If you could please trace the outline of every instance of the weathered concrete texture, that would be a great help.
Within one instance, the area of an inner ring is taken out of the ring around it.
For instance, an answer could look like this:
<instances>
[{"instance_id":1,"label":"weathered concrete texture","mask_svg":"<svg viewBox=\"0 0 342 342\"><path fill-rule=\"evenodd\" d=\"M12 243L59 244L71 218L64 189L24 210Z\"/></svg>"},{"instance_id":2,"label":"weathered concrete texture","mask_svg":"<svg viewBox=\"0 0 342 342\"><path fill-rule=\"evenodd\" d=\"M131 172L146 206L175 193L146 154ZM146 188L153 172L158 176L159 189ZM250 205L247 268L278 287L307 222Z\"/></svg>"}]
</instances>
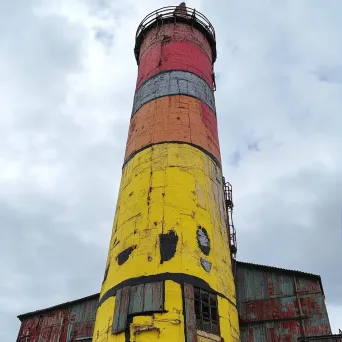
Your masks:
<instances>
[{"instance_id":1,"label":"weathered concrete texture","mask_svg":"<svg viewBox=\"0 0 342 342\"><path fill-rule=\"evenodd\" d=\"M186 42L171 41L167 40L155 45L148 50L140 61L137 83L137 89L149 78L163 71L180 70L192 72L205 80L211 89L214 89L213 80L213 70L211 61L202 49L190 43Z\"/></svg>"},{"instance_id":2,"label":"weathered concrete texture","mask_svg":"<svg viewBox=\"0 0 342 342\"><path fill-rule=\"evenodd\" d=\"M181 71L168 71L159 74L147 80L139 89L135 94L132 113L132 117L142 105L150 101L164 96L173 95L187 95L199 99L209 106L214 112L216 112L214 95L212 90L204 80L193 73Z\"/></svg>"},{"instance_id":3,"label":"weathered concrete texture","mask_svg":"<svg viewBox=\"0 0 342 342\"><path fill-rule=\"evenodd\" d=\"M233 302L235 301L234 281L230 266L231 262L224 216L222 174L220 169L211 158L201 151L187 144L180 144L168 143L152 146L138 153L124 166L114 223L113 234L120 242L116 245L110 245L110 260L115 259L118 253L133 245L137 246L123 266L119 266L117 262L111 262L109 268L107 277L102 287L101 295L124 280L142 276L164 273L182 273L198 277L205 281L216 291L223 294ZM160 249L160 235L172 230L179 238L174 256L166 262L160 263L161 258ZM200 258L205 256L198 243L197 232L199 225L206 228L200 239L204 252L209 253L205 259L212 264L210 274L200 265ZM210 239L210 253L207 252ZM148 260L151 255L152 261Z\"/></svg>"},{"instance_id":4,"label":"weathered concrete texture","mask_svg":"<svg viewBox=\"0 0 342 342\"><path fill-rule=\"evenodd\" d=\"M203 34L195 28L186 24L180 23L176 23L174 24L164 25L160 27L156 27L148 32L141 46L140 52L140 56L139 60L141 61L147 51L152 47L162 42L167 40L172 41L176 41L189 43L201 49L208 57L212 64L212 55L210 46L207 40Z\"/></svg>"},{"instance_id":5,"label":"weathered concrete texture","mask_svg":"<svg viewBox=\"0 0 342 342\"><path fill-rule=\"evenodd\" d=\"M192 144L200 147L214 157L220 164L221 160L216 117L210 108L199 100L188 96L181 95L164 97L151 101L140 108L133 117L130 124L125 155L125 161L135 152L149 145L163 142L176 141Z\"/></svg>"}]
</instances>

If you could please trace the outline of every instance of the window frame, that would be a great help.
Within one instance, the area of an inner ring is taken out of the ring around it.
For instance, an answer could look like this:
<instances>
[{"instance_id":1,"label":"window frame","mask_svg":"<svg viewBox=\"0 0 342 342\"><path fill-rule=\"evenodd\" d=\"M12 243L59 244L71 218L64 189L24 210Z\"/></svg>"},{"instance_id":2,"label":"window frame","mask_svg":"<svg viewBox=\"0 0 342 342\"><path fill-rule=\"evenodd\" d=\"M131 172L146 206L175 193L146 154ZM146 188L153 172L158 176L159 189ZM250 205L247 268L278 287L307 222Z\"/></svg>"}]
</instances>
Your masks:
<instances>
[{"instance_id":1,"label":"window frame","mask_svg":"<svg viewBox=\"0 0 342 342\"><path fill-rule=\"evenodd\" d=\"M194 306L196 321L196 326L197 330L203 331L207 333L215 335L220 336L219 314L218 309L218 300L217 295L211 292L198 287L194 286ZM205 306L207 308L206 313L204 310Z\"/></svg>"}]
</instances>

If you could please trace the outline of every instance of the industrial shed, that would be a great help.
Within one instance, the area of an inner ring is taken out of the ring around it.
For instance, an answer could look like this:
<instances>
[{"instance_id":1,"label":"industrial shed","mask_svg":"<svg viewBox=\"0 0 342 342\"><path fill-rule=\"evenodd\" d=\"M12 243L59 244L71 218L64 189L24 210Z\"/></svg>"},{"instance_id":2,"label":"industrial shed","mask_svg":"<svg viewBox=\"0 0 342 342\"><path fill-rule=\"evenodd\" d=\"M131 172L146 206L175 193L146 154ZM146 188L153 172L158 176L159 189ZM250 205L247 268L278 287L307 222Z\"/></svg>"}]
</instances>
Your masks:
<instances>
[{"instance_id":1,"label":"industrial shed","mask_svg":"<svg viewBox=\"0 0 342 342\"><path fill-rule=\"evenodd\" d=\"M237 261L236 267L236 276L237 304L239 315L241 338L241 342L309 341L342 341L342 335L331 335L331 330L326 308L323 288L320 276L308 273ZM99 294L94 295L57 305L52 307L24 314L18 316L21 322L20 330L18 335L17 342L68 342L77 341L90 342L92 338Z\"/></svg>"}]
</instances>

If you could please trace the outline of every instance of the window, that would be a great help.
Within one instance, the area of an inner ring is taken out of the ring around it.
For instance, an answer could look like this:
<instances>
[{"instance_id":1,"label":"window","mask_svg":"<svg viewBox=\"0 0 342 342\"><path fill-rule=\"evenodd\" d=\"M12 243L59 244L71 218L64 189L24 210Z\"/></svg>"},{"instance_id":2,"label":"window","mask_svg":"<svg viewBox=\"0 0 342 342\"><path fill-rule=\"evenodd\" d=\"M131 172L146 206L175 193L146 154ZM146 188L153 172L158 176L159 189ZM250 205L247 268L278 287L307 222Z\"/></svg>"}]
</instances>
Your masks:
<instances>
[{"instance_id":1,"label":"window","mask_svg":"<svg viewBox=\"0 0 342 342\"><path fill-rule=\"evenodd\" d=\"M194 286L194 305L196 320L196 328L203 331L217 335L219 335L218 310L217 295L208 292Z\"/></svg>"},{"instance_id":2,"label":"window","mask_svg":"<svg viewBox=\"0 0 342 342\"><path fill-rule=\"evenodd\" d=\"M135 316L144 313L149 314L155 312L163 312L164 308L164 282L157 282L155 283L149 283L132 286L127 286L118 290L116 294L112 333L115 334L122 332L128 327L128 316Z\"/></svg>"}]
</instances>

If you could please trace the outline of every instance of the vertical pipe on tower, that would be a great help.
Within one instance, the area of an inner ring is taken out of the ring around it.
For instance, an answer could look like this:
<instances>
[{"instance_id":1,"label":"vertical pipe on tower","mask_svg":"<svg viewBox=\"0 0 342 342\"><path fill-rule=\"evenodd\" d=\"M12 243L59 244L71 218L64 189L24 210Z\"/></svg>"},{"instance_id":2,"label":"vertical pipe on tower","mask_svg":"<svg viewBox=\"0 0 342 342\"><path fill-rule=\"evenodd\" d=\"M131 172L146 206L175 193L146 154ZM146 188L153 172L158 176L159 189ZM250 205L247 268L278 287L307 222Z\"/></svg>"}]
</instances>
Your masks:
<instances>
[{"instance_id":1,"label":"vertical pipe on tower","mask_svg":"<svg viewBox=\"0 0 342 342\"><path fill-rule=\"evenodd\" d=\"M214 30L210 23L200 12L187 8L183 2L180 6L165 7L148 15L139 26L136 38L135 54L139 68L120 187L105 273L102 285L94 332L93 341L220 341L220 337L226 342L239 341L239 332L234 280L231 267L231 258L227 233L220 153L215 105L213 67L216 57L216 46Z\"/></svg>"}]
</instances>

